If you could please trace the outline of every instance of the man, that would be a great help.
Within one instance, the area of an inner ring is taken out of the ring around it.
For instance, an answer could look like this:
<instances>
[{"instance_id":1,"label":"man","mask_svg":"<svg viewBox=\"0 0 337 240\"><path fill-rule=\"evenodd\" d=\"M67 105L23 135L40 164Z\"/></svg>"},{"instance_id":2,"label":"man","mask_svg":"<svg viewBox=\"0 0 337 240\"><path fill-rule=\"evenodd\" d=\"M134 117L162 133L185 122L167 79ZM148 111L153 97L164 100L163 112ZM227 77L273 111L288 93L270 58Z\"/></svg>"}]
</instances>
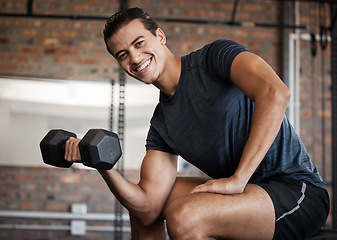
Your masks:
<instances>
[{"instance_id":1,"label":"man","mask_svg":"<svg viewBox=\"0 0 337 240\"><path fill-rule=\"evenodd\" d=\"M160 101L152 117L146 145L147 151L141 166L141 179L137 185L126 180L114 170L108 171L99 171L114 195L129 211L130 215L133 239L165 239L164 218L170 239L303 239L317 232L325 222L329 211L329 200L324 183L309 158L304 146L284 115L290 92L266 62L237 43L226 40L216 41L184 57L176 57L166 46L166 38L164 33L143 9L133 8L115 14L107 21L104 31L104 38L107 48L127 74L146 84L152 84L160 90ZM191 178L177 178L177 155L179 155L208 174L213 179ZM80 161L80 157L77 144L79 140L69 139L66 145L66 159L71 162Z\"/></svg>"}]
</instances>

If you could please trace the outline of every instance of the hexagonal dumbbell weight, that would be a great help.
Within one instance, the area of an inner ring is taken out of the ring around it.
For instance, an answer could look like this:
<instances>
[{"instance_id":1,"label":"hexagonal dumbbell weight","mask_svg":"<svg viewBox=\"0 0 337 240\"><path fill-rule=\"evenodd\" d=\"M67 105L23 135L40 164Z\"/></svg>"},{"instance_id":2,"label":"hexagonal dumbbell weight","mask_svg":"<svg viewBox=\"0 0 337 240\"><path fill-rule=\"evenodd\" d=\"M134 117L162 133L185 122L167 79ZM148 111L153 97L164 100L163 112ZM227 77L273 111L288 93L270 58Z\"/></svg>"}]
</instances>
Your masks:
<instances>
[{"instance_id":1,"label":"hexagonal dumbbell weight","mask_svg":"<svg viewBox=\"0 0 337 240\"><path fill-rule=\"evenodd\" d=\"M90 129L79 143L79 148L82 160L84 165L92 167L99 169L103 169L107 170L111 169L120 158L122 153L118 135L112 132L102 129Z\"/></svg>"},{"instance_id":2,"label":"hexagonal dumbbell weight","mask_svg":"<svg viewBox=\"0 0 337 240\"><path fill-rule=\"evenodd\" d=\"M103 129L90 129L88 132L79 143L79 148L83 164L90 167L107 170L111 169L119 159L122 154L118 136L114 133ZM65 151L65 143L69 137L76 137L76 134L64 130L54 129L55 130L50 130L40 143L40 147L44 163L54 166L68 168L73 164L68 162L64 159Z\"/></svg>"},{"instance_id":3,"label":"hexagonal dumbbell weight","mask_svg":"<svg viewBox=\"0 0 337 240\"><path fill-rule=\"evenodd\" d=\"M54 166L59 167L68 168L73 164L68 162L64 159L65 153L65 142L66 142L68 138L72 137L77 138L76 134L63 130L59 130L53 129L55 130L50 130L46 136L44 137L40 143L40 147L43 160L45 163Z\"/></svg>"}]
</instances>

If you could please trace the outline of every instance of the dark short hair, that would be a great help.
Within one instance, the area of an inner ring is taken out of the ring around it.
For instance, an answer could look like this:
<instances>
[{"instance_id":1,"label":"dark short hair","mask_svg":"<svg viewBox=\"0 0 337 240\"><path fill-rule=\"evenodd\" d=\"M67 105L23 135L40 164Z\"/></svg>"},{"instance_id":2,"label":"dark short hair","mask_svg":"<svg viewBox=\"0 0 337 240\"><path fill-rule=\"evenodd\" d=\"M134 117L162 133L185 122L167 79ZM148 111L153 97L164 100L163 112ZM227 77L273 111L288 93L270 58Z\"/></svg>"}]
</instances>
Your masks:
<instances>
[{"instance_id":1,"label":"dark short hair","mask_svg":"<svg viewBox=\"0 0 337 240\"><path fill-rule=\"evenodd\" d=\"M109 48L108 49L107 40L111 37L120 29L124 26L131 22L133 20L138 19L143 23L145 28L151 32L155 37L156 35L156 30L158 27L157 23L142 9L137 7L133 8L131 8L117 12L110 17L107 21L105 25L105 27L103 31L105 44L106 44L107 51L112 55L113 55Z\"/></svg>"}]
</instances>

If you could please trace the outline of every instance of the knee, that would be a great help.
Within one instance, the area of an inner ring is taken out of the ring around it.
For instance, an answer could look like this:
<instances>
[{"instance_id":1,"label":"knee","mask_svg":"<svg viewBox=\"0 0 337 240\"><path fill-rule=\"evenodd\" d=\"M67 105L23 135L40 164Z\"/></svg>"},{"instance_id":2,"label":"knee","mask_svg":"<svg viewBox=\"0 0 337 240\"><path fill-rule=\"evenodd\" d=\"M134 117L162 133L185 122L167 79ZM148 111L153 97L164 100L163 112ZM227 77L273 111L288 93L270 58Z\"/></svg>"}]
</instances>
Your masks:
<instances>
[{"instance_id":1,"label":"knee","mask_svg":"<svg viewBox=\"0 0 337 240\"><path fill-rule=\"evenodd\" d=\"M177 201L175 201L167 208L166 217L166 223L168 235L170 236L170 239L199 239L198 235L200 235L200 232L198 228L200 228L200 223L199 218L195 212L196 209L191 208L190 204Z\"/></svg>"},{"instance_id":2,"label":"knee","mask_svg":"<svg viewBox=\"0 0 337 240\"><path fill-rule=\"evenodd\" d=\"M131 234L131 238L132 240L143 239L149 239L147 240L154 239L152 240L166 239L166 235L164 221L161 219L159 219L149 226L145 226L131 214L130 215Z\"/></svg>"},{"instance_id":3,"label":"knee","mask_svg":"<svg viewBox=\"0 0 337 240\"><path fill-rule=\"evenodd\" d=\"M186 219L187 218L185 210L180 206L175 205L177 204L172 204L167 210L166 220L167 230L169 235L171 239L180 238L177 236L179 236L186 231L185 228L184 219Z\"/></svg>"}]
</instances>

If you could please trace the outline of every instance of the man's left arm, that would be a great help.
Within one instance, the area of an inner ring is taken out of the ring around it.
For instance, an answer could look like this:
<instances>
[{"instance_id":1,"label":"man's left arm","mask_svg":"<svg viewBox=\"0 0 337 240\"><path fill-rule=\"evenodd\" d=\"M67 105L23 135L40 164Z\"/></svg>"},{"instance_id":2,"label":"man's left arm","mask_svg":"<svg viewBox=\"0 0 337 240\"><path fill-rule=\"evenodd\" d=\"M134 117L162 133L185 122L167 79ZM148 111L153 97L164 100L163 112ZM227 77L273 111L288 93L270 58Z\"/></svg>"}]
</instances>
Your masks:
<instances>
[{"instance_id":1,"label":"man's left arm","mask_svg":"<svg viewBox=\"0 0 337 240\"><path fill-rule=\"evenodd\" d=\"M227 194L242 193L250 178L255 171L269 149L277 135L279 131L290 96L290 91L267 63L261 58L249 52L241 52L234 60L231 67L231 81L243 91L254 103L254 113L252 125L247 142L244 149L239 165L234 175L228 178L212 180L195 188L192 193L203 192L211 192Z\"/></svg>"}]
</instances>

